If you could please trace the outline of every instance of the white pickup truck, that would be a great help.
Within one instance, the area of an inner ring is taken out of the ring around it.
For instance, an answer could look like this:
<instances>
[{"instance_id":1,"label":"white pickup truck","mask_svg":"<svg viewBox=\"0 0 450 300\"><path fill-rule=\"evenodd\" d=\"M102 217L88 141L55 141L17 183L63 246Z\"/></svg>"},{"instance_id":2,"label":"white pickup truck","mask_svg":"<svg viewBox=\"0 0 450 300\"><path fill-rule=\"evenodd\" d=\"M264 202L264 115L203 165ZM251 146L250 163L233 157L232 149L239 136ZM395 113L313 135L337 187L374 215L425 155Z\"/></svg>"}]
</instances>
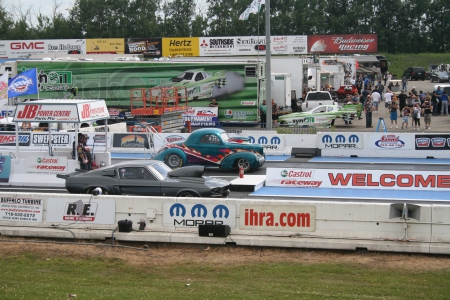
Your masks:
<instances>
[{"instance_id":1,"label":"white pickup truck","mask_svg":"<svg viewBox=\"0 0 450 300\"><path fill-rule=\"evenodd\" d=\"M306 111L321 105L337 105L337 101L333 100L331 94L327 91L312 91L307 93L306 98L302 100L302 111Z\"/></svg>"}]
</instances>

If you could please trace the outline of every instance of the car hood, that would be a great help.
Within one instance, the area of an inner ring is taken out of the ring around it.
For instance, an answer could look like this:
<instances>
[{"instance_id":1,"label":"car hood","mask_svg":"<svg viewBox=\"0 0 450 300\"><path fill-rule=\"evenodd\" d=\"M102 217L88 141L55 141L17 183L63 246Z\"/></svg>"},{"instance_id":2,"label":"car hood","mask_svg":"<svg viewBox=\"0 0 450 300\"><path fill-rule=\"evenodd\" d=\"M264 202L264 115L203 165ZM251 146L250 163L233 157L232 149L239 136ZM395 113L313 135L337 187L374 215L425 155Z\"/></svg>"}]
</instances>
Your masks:
<instances>
[{"instance_id":1,"label":"car hood","mask_svg":"<svg viewBox=\"0 0 450 300\"><path fill-rule=\"evenodd\" d=\"M201 178L205 172L205 167L203 166L188 166L182 168L173 170L169 172L168 171L168 176L171 177L188 177Z\"/></svg>"}]
</instances>

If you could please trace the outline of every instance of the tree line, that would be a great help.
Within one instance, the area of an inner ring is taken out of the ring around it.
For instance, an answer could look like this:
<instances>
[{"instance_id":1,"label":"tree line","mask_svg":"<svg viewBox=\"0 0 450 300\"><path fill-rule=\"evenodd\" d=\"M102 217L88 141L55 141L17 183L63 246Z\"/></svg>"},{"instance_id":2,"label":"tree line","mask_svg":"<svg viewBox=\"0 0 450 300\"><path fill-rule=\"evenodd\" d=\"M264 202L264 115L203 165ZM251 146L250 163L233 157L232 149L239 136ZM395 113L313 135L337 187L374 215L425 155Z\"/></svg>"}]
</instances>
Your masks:
<instances>
[{"instance_id":1,"label":"tree line","mask_svg":"<svg viewBox=\"0 0 450 300\"><path fill-rule=\"evenodd\" d=\"M7 7L1 2L0 7L0 39L7 40L46 39L113 38L228 36L250 36L265 35L265 8L263 4L260 14L251 14L247 21L239 20L239 16L253 0L75 0L73 6L65 12L61 10L61 5L55 0L51 14L36 12L33 6L26 8L13 5ZM271 23L271 35L365 34L373 33L378 35L378 51L391 54L410 53L444 53L450 51L450 1L446 0L281 0L272 0L270 5Z\"/></svg>"}]
</instances>

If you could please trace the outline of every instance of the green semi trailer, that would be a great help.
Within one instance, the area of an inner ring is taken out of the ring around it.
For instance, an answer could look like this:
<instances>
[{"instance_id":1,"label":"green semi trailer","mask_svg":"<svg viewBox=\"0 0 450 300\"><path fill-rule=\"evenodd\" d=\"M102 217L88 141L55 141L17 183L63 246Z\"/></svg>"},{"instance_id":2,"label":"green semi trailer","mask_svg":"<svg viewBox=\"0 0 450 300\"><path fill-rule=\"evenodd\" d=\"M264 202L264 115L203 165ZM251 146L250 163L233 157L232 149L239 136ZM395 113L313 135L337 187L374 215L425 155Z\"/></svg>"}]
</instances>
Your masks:
<instances>
[{"instance_id":1,"label":"green semi trailer","mask_svg":"<svg viewBox=\"0 0 450 300\"><path fill-rule=\"evenodd\" d=\"M193 107L207 107L213 98L219 103L219 121L239 121L254 122L258 121L258 106L265 96L265 67L264 62L255 61L241 62L187 62L165 61L91 61L27 60L20 60L13 62L5 62L2 66L2 70L9 70L13 76L32 68L37 68L39 80L39 99L61 99L73 88L78 87L78 92L75 98L86 99L105 99L108 107L125 112L130 111L130 90L137 88L147 88L171 86L186 86L188 94L188 106Z\"/></svg>"}]
</instances>

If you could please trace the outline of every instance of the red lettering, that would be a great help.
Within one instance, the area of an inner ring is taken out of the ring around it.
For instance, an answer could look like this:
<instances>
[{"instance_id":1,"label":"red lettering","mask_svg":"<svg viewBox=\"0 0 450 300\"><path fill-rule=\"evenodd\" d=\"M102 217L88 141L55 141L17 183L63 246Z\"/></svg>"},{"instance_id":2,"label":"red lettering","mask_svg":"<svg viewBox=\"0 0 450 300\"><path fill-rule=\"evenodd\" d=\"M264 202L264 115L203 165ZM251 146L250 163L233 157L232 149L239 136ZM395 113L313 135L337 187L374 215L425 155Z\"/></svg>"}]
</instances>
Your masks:
<instances>
[{"instance_id":1,"label":"red lettering","mask_svg":"<svg viewBox=\"0 0 450 300\"><path fill-rule=\"evenodd\" d=\"M335 177L334 178L332 173L330 173L328 174L330 181L330 183L333 185L348 185L348 183L351 177L351 174L347 174L344 179L342 172L335 175L337 176Z\"/></svg>"},{"instance_id":2,"label":"red lettering","mask_svg":"<svg viewBox=\"0 0 450 300\"><path fill-rule=\"evenodd\" d=\"M420 187L420 186L424 187L428 186L435 187L436 185L436 177L434 176L428 176L425 180L422 175L416 175L416 178L415 187Z\"/></svg>"},{"instance_id":3,"label":"red lettering","mask_svg":"<svg viewBox=\"0 0 450 300\"><path fill-rule=\"evenodd\" d=\"M448 175L438 175L437 182L437 187L442 188L449 188L450 186L450 176Z\"/></svg>"},{"instance_id":4,"label":"red lettering","mask_svg":"<svg viewBox=\"0 0 450 300\"><path fill-rule=\"evenodd\" d=\"M364 174L353 174L352 183L353 186L366 186L366 175Z\"/></svg>"},{"instance_id":5,"label":"red lettering","mask_svg":"<svg viewBox=\"0 0 450 300\"><path fill-rule=\"evenodd\" d=\"M409 187L413 186L413 184L414 180L412 175L406 174L399 174L401 175L397 176L397 186L402 187ZM404 179L406 180L404 183Z\"/></svg>"},{"instance_id":6,"label":"red lettering","mask_svg":"<svg viewBox=\"0 0 450 300\"><path fill-rule=\"evenodd\" d=\"M280 225L283 227L287 226L286 225L286 220L285 222L286 217L286 213L281 213L280 216Z\"/></svg>"},{"instance_id":7,"label":"red lettering","mask_svg":"<svg viewBox=\"0 0 450 300\"><path fill-rule=\"evenodd\" d=\"M90 105L88 104L83 104L82 109L81 115L83 119L86 119L90 117Z\"/></svg>"},{"instance_id":8,"label":"red lettering","mask_svg":"<svg viewBox=\"0 0 450 300\"><path fill-rule=\"evenodd\" d=\"M28 42L30 43L24 42L14 42L10 44L10 48L13 50L22 50L27 49L40 50L44 50L44 42Z\"/></svg>"},{"instance_id":9,"label":"red lettering","mask_svg":"<svg viewBox=\"0 0 450 300\"><path fill-rule=\"evenodd\" d=\"M38 105L26 105L23 111L19 111L17 117L18 115L18 119L31 119L35 118L36 115L38 110Z\"/></svg>"},{"instance_id":10,"label":"red lettering","mask_svg":"<svg viewBox=\"0 0 450 300\"><path fill-rule=\"evenodd\" d=\"M372 179L372 174L367 174L367 186L379 186L379 182L373 182Z\"/></svg>"},{"instance_id":11,"label":"red lettering","mask_svg":"<svg viewBox=\"0 0 450 300\"><path fill-rule=\"evenodd\" d=\"M275 218L273 213L271 212L267 212L266 215L267 219L266 217L266 226L274 226L275 222Z\"/></svg>"},{"instance_id":12,"label":"red lettering","mask_svg":"<svg viewBox=\"0 0 450 300\"><path fill-rule=\"evenodd\" d=\"M380 185L383 186L395 186L395 175L391 174L382 174L380 178ZM390 179L390 181L388 182L385 180Z\"/></svg>"}]
</instances>

